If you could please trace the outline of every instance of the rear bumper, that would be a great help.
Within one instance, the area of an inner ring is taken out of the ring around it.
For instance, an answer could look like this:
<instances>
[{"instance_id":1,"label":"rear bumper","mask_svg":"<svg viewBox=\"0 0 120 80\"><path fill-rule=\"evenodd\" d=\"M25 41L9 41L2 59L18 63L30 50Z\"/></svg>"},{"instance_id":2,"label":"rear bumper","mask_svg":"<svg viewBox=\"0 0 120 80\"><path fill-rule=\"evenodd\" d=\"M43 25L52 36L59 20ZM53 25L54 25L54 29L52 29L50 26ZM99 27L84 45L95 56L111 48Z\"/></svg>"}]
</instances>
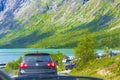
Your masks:
<instances>
[{"instance_id":1,"label":"rear bumper","mask_svg":"<svg viewBox=\"0 0 120 80\"><path fill-rule=\"evenodd\" d=\"M44 77L45 76L46 78L47 75L52 76L57 76L57 71L54 70L54 71L49 72L51 71L47 72L39 72L41 71L37 72L22 72L21 74L21 71L19 71L18 76L25 76L29 75L33 76L31 75L37 76L35 75L39 76L43 76Z\"/></svg>"},{"instance_id":2,"label":"rear bumper","mask_svg":"<svg viewBox=\"0 0 120 80\"><path fill-rule=\"evenodd\" d=\"M20 73L17 75L57 75L57 73L56 72L48 73L31 73L28 72L24 73Z\"/></svg>"},{"instance_id":3,"label":"rear bumper","mask_svg":"<svg viewBox=\"0 0 120 80\"><path fill-rule=\"evenodd\" d=\"M57 73L57 69L19 69L19 73L24 74L47 74L45 73L49 74L53 74Z\"/></svg>"},{"instance_id":4,"label":"rear bumper","mask_svg":"<svg viewBox=\"0 0 120 80\"><path fill-rule=\"evenodd\" d=\"M44 80L48 79L47 80L52 78L52 80L57 80L58 76L57 74L53 74L43 73L45 74L37 73L24 73L17 75L20 77L26 77L30 76L31 78L33 77L39 79L43 79L41 80L46 79ZM32 80L33 80L34 79L32 79Z\"/></svg>"}]
</instances>

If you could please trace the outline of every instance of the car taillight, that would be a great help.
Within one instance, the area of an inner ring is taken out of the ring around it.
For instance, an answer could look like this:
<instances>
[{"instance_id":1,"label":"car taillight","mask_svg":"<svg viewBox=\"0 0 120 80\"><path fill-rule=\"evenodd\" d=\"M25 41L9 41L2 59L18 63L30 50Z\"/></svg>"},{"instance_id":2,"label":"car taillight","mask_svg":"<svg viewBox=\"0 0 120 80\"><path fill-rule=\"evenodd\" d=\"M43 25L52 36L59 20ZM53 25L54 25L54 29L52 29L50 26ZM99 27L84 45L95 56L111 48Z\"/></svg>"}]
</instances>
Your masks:
<instances>
[{"instance_id":1,"label":"car taillight","mask_svg":"<svg viewBox=\"0 0 120 80\"><path fill-rule=\"evenodd\" d=\"M53 62L48 62L47 66L49 67L47 68L55 68L56 66L57 65Z\"/></svg>"},{"instance_id":2,"label":"car taillight","mask_svg":"<svg viewBox=\"0 0 120 80\"><path fill-rule=\"evenodd\" d=\"M28 64L24 62L23 61L20 65L20 68L27 68L28 66Z\"/></svg>"}]
</instances>

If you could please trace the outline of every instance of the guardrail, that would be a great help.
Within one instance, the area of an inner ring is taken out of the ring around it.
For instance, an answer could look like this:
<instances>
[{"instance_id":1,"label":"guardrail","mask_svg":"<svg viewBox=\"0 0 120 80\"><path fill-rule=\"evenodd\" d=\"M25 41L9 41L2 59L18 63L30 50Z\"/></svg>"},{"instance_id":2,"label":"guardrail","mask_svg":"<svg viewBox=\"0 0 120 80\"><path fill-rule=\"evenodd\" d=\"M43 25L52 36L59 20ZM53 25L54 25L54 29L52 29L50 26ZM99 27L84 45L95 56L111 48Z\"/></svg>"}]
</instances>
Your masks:
<instances>
[{"instance_id":1,"label":"guardrail","mask_svg":"<svg viewBox=\"0 0 120 80\"><path fill-rule=\"evenodd\" d=\"M0 64L0 69L7 67L6 66L6 64L4 63L2 64Z\"/></svg>"}]
</instances>

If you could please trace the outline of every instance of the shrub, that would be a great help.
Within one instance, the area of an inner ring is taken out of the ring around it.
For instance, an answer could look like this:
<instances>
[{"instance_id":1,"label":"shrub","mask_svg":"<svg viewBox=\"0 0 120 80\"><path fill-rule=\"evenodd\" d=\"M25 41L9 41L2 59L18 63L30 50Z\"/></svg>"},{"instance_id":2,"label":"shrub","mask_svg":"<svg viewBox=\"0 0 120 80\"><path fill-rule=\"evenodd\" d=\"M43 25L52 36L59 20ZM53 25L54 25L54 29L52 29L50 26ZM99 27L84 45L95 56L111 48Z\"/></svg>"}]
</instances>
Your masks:
<instances>
[{"instance_id":1,"label":"shrub","mask_svg":"<svg viewBox=\"0 0 120 80\"><path fill-rule=\"evenodd\" d=\"M62 59L65 57L68 57L62 53L58 53L56 54L51 54L52 57L54 61L57 61L58 65L58 71L61 71L65 69L65 65L62 63Z\"/></svg>"},{"instance_id":2,"label":"shrub","mask_svg":"<svg viewBox=\"0 0 120 80\"><path fill-rule=\"evenodd\" d=\"M83 65L84 65L89 61L93 59L95 59L94 48L95 50L95 41L92 35L88 32L88 33L86 34L80 39L80 43L75 50L75 56L77 60L76 59L76 63L79 65L76 65L80 67L79 68Z\"/></svg>"},{"instance_id":3,"label":"shrub","mask_svg":"<svg viewBox=\"0 0 120 80\"><path fill-rule=\"evenodd\" d=\"M17 70L21 61L22 61L22 57L19 57L19 59L15 61L11 62L9 62L6 64L6 68L4 70L8 72L9 71L13 70Z\"/></svg>"}]
</instances>

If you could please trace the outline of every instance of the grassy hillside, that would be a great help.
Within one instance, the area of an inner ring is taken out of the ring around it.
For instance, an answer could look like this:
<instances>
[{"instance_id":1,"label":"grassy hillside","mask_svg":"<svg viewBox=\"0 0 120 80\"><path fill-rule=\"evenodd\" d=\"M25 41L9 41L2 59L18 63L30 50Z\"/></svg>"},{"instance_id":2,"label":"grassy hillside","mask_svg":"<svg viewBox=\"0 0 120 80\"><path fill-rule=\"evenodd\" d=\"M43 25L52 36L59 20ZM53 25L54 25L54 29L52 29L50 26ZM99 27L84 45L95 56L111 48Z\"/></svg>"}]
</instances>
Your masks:
<instances>
[{"instance_id":1,"label":"grassy hillside","mask_svg":"<svg viewBox=\"0 0 120 80\"><path fill-rule=\"evenodd\" d=\"M77 0L72 1L70 0L67 1L63 0L57 0L59 1L54 4L59 3L59 6L55 7L51 9L52 2L49 2L41 0L43 5L44 5L44 13L40 14L35 13L23 27L17 30L15 30L7 34L6 33L4 37L1 37L0 42L1 49L2 48L18 48L16 47L22 48L26 47L33 48L75 48L78 43L81 36L89 30L94 36L96 40L96 44L98 48L103 48L101 47L106 46L112 48L116 48L120 49L120 32L119 34L120 28L120 22L119 24L120 16L120 1L118 0L90 0L86 3L84 5L80 5L81 3ZM39 6L39 3L36 3L34 4Z\"/></svg>"},{"instance_id":2,"label":"grassy hillside","mask_svg":"<svg viewBox=\"0 0 120 80\"><path fill-rule=\"evenodd\" d=\"M70 74L70 75L79 76L89 76L101 78L105 80L119 80L120 78L120 66L119 68L120 64L120 54L116 55L118 56L110 57L105 57L100 59L96 59L89 62L85 65L84 64L80 70L73 69Z\"/></svg>"}]
</instances>

